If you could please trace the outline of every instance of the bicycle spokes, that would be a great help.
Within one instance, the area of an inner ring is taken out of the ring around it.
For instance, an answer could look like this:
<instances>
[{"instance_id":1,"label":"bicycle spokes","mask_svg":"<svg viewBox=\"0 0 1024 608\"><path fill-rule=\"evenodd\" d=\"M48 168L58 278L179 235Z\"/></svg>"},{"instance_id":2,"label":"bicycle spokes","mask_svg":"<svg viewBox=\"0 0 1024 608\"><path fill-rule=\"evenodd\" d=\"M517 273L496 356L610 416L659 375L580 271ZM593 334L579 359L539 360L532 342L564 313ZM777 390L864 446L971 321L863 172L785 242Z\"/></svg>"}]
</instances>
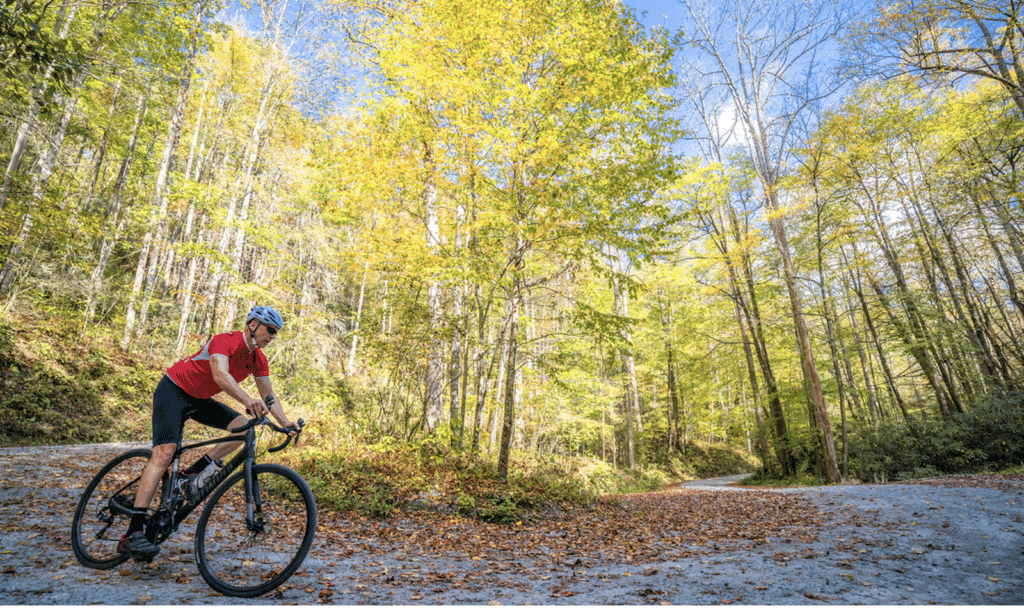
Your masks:
<instances>
[{"instance_id":1,"label":"bicycle spokes","mask_svg":"<svg viewBox=\"0 0 1024 608\"><path fill-rule=\"evenodd\" d=\"M151 450L137 449L118 456L104 467L89 484L81 496L72 524L72 546L76 556L83 565L91 568L104 569L111 568L123 562L126 556L118 550L117 545L121 535L127 528L134 510L135 489L141 473L151 455Z\"/></svg>"},{"instance_id":2,"label":"bicycle spokes","mask_svg":"<svg viewBox=\"0 0 1024 608\"><path fill-rule=\"evenodd\" d=\"M251 467L255 478L252 488L259 488L260 508L255 508L246 492L243 473L232 478L212 496L197 527L196 548L200 569L209 584L223 593L251 597L271 590L289 577L303 560L311 545L316 523L316 506L309 488L297 473L279 465L262 464Z\"/></svg>"}]
</instances>

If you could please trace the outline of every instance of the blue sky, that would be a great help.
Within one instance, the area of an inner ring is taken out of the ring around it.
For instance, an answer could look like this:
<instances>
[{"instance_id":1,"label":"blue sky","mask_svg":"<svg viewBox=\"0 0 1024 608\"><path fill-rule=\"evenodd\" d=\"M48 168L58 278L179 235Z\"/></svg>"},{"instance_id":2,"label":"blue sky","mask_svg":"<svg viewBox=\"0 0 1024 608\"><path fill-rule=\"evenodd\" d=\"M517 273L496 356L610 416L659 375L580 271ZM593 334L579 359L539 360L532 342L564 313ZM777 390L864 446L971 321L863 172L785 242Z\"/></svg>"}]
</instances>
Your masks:
<instances>
[{"instance_id":1,"label":"blue sky","mask_svg":"<svg viewBox=\"0 0 1024 608\"><path fill-rule=\"evenodd\" d=\"M683 9L677 0L622 0L623 4L633 9L637 16L646 27L663 26L670 31L677 29L681 21L679 17ZM639 14L644 11L648 12L646 16Z\"/></svg>"}]
</instances>

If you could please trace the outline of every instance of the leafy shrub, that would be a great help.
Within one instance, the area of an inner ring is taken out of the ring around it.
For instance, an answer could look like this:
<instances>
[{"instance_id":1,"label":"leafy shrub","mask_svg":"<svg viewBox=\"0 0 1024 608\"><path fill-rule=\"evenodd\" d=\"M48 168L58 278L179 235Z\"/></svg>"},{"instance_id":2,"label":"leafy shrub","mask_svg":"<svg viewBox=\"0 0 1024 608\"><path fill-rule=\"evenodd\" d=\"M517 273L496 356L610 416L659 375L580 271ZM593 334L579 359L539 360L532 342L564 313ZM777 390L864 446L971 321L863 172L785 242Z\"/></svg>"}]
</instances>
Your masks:
<instances>
[{"instance_id":1,"label":"leafy shrub","mask_svg":"<svg viewBox=\"0 0 1024 608\"><path fill-rule=\"evenodd\" d=\"M1024 464L1024 392L1016 392L1001 398L993 399L983 406L956 417L956 421L962 430L964 441L984 454L985 461L992 467L1009 467Z\"/></svg>"},{"instance_id":2,"label":"leafy shrub","mask_svg":"<svg viewBox=\"0 0 1024 608\"><path fill-rule=\"evenodd\" d=\"M553 460L517 461L511 464L507 482L501 482L495 463L476 458L464 451L452 449L433 439L403 444L391 439L372 445L351 444L330 449L308 448L283 457L307 478L320 504L325 508L341 511L353 511L365 516L386 517L399 509L430 509L472 517L493 523L514 524L530 517L536 512L564 505L592 502L598 495L560 462Z\"/></svg>"},{"instance_id":3,"label":"leafy shrub","mask_svg":"<svg viewBox=\"0 0 1024 608\"><path fill-rule=\"evenodd\" d=\"M903 480L947 474L975 473L1017 466L1024 462L1024 393L1016 393L982 403L969 412L951 416L950 421L911 419L899 424L888 420L876 428L860 427L851 435L849 448L851 473L862 481Z\"/></svg>"},{"instance_id":4,"label":"leafy shrub","mask_svg":"<svg viewBox=\"0 0 1024 608\"><path fill-rule=\"evenodd\" d=\"M746 483L750 485L789 485L795 483L799 485L821 485L827 477L821 452L818 434L816 429L804 426L790 429L789 436L784 440L775 439L775 449L785 448L789 454L792 471L786 476L782 475L781 465L774 457L760 466L755 473ZM769 435L774 434L769 430Z\"/></svg>"}]
</instances>

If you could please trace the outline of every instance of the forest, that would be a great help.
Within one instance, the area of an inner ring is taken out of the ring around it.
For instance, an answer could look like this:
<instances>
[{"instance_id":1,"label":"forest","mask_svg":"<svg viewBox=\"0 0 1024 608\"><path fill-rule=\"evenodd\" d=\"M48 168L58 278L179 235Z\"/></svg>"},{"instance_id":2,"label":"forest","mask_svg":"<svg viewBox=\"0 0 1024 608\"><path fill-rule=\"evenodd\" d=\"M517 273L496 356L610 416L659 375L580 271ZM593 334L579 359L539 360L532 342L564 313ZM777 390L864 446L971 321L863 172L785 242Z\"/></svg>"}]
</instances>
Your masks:
<instances>
[{"instance_id":1,"label":"forest","mask_svg":"<svg viewBox=\"0 0 1024 608\"><path fill-rule=\"evenodd\" d=\"M150 370L130 404L142 420L159 371L197 350L214 334L238 328L252 304L273 305L285 315L286 328L268 349L275 384L288 410L317 422L312 449L328 454L422 446L489 466L502 481L532 463L555 463L574 474L597 468L681 477L687 453L724 446L749 456L764 478L873 481L1024 465L1024 285L1024 212L1021 202L1024 102L1020 0L918 0L866 3L837 0L679 0L674 6L681 28L650 27L618 0L262 0L228 5L217 0L7 0L0 16L0 160L5 168L0 196L0 373L7 387L38 380L46 359L73 358L88 344L93 359L140 362ZM32 400L14 390L3 396L4 442L45 440L31 424L66 399ZM34 347L36 368L15 360L13 341L29 322L63 336L65 346ZM111 407L100 389L89 403Z\"/></svg>"}]
</instances>

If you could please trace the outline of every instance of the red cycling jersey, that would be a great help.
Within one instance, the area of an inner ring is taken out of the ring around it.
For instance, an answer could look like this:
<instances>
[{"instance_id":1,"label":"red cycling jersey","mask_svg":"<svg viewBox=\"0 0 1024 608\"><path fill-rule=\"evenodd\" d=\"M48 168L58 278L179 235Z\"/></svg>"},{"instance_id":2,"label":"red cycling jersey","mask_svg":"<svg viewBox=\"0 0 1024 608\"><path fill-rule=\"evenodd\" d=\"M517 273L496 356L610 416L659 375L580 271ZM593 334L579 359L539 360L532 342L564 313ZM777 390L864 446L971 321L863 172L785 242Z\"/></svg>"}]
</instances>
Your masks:
<instances>
[{"instance_id":1,"label":"red cycling jersey","mask_svg":"<svg viewBox=\"0 0 1024 608\"><path fill-rule=\"evenodd\" d=\"M167 370L167 375L182 389L194 398L209 399L223 390L214 380L210 363L211 356L220 355L227 357L229 373L238 383L250 375L260 378L269 376L269 364L261 349L250 350L246 344L243 331L234 331L214 336L197 354L177 362Z\"/></svg>"}]
</instances>

